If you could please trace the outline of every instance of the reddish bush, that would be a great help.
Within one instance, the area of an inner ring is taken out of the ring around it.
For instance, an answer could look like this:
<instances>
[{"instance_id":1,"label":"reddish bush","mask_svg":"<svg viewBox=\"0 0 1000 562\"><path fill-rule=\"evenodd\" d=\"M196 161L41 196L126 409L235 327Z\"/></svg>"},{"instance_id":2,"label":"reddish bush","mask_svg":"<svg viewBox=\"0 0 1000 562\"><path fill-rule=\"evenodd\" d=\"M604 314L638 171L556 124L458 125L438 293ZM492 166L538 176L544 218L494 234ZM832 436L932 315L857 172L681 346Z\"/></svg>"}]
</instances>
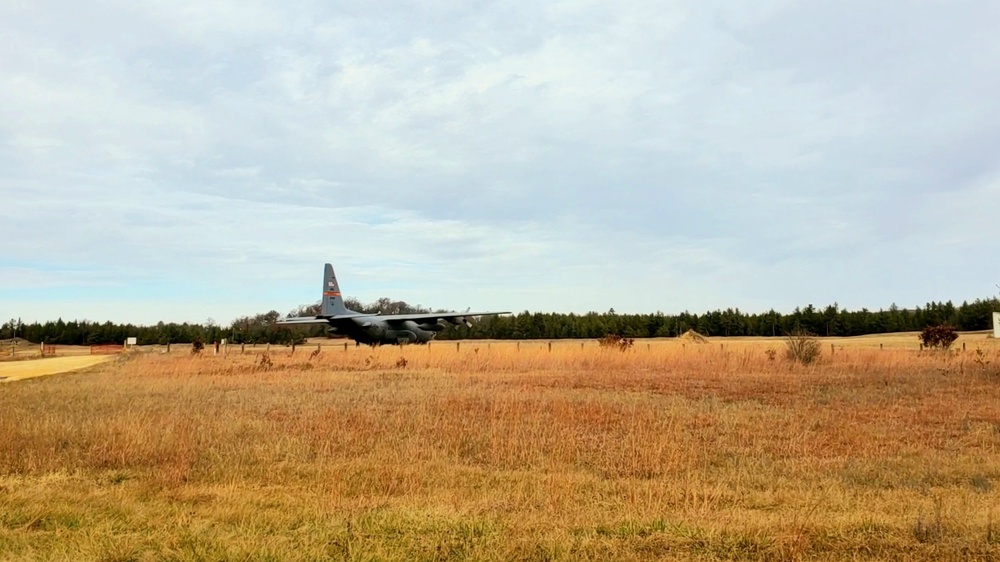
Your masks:
<instances>
[{"instance_id":1,"label":"reddish bush","mask_svg":"<svg viewBox=\"0 0 1000 562\"><path fill-rule=\"evenodd\" d=\"M940 326L927 327L922 331L919 337L924 346L930 348L938 348L947 349L957 340L959 336L953 327L946 325L938 325Z\"/></svg>"}]
</instances>

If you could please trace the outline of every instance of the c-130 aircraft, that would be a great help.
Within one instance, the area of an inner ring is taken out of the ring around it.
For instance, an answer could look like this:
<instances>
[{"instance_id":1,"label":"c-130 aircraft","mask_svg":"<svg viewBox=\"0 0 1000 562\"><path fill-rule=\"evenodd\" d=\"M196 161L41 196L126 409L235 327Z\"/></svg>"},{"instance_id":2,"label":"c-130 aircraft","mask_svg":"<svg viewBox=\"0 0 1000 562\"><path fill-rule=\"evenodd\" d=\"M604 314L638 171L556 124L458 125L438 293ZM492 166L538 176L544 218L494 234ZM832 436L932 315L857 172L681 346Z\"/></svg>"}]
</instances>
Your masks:
<instances>
[{"instance_id":1,"label":"c-130 aircraft","mask_svg":"<svg viewBox=\"0 0 1000 562\"><path fill-rule=\"evenodd\" d=\"M425 343L431 340L450 323L456 325L463 324L471 328L471 317L506 314L510 312L455 312L384 315L360 313L346 308L332 265L328 262L325 267L320 315L312 317L301 317L279 320L277 324L288 325L328 324L328 331L349 337L357 342L371 345L386 344Z\"/></svg>"}]
</instances>

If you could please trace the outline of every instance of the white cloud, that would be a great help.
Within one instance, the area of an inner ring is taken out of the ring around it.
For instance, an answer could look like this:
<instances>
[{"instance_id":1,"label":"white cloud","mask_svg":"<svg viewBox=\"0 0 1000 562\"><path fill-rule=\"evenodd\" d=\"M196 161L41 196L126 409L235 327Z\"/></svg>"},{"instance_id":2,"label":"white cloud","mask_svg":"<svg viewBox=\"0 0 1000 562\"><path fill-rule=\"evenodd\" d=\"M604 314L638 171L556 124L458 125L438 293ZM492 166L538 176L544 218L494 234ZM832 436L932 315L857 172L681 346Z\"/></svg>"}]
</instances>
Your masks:
<instances>
[{"instance_id":1,"label":"white cloud","mask_svg":"<svg viewBox=\"0 0 1000 562\"><path fill-rule=\"evenodd\" d=\"M999 275L979 257L1000 251L995 205L1000 114L991 102L998 93L997 18L982 17L993 6L984 2L912 7L854 2L809 6L783 0L737 6L713 2L570 2L510 5L270 2L99 2L87 8L55 0L41 3L7 2L0 9L0 238L7 241L0 263L0 308L52 313L52 299L27 290L63 271L87 271L98 288L107 281L125 289L120 304L86 285L58 310L65 317L107 310L109 317L154 322L167 300L171 314L197 321L313 301L313 278L324 260L336 262L348 292L367 300L386 295L438 306L557 310L674 310L726 306L790 308L806 302L870 306L983 296Z\"/></svg>"}]
</instances>

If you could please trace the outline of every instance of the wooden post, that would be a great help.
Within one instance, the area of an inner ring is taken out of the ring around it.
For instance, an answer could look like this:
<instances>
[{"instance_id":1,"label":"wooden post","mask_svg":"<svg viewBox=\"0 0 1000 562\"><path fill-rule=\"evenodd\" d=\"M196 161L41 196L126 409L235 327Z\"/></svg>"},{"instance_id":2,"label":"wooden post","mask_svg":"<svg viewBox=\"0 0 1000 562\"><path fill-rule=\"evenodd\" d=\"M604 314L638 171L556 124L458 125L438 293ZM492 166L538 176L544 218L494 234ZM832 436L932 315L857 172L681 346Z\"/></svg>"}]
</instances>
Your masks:
<instances>
[{"instance_id":1,"label":"wooden post","mask_svg":"<svg viewBox=\"0 0 1000 562\"><path fill-rule=\"evenodd\" d=\"M647 351L651 351L651 347L649 343L647 343Z\"/></svg>"},{"instance_id":2,"label":"wooden post","mask_svg":"<svg viewBox=\"0 0 1000 562\"><path fill-rule=\"evenodd\" d=\"M552 342L548 342L548 350L551 354L552 348Z\"/></svg>"},{"instance_id":3,"label":"wooden post","mask_svg":"<svg viewBox=\"0 0 1000 562\"><path fill-rule=\"evenodd\" d=\"M584 349L584 342L581 342L580 344L581 350Z\"/></svg>"},{"instance_id":4,"label":"wooden post","mask_svg":"<svg viewBox=\"0 0 1000 562\"><path fill-rule=\"evenodd\" d=\"M318 343L317 346L317 353L320 353L321 351L321 344Z\"/></svg>"},{"instance_id":5,"label":"wooden post","mask_svg":"<svg viewBox=\"0 0 1000 562\"><path fill-rule=\"evenodd\" d=\"M169 341L166 345L166 350L169 355L170 352L171 344Z\"/></svg>"},{"instance_id":6,"label":"wooden post","mask_svg":"<svg viewBox=\"0 0 1000 562\"><path fill-rule=\"evenodd\" d=\"M244 354L245 352L245 342L241 344L241 354Z\"/></svg>"},{"instance_id":7,"label":"wooden post","mask_svg":"<svg viewBox=\"0 0 1000 562\"><path fill-rule=\"evenodd\" d=\"M966 351L966 344L967 343L963 342L962 347L963 352Z\"/></svg>"},{"instance_id":8,"label":"wooden post","mask_svg":"<svg viewBox=\"0 0 1000 562\"><path fill-rule=\"evenodd\" d=\"M297 344L293 343L291 345L291 354L293 355L295 351L296 345Z\"/></svg>"},{"instance_id":9,"label":"wooden post","mask_svg":"<svg viewBox=\"0 0 1000 562\"><path fill-rule=\"evenodd\" d=\"M831 343L831 355L835 354L834 353L834 344Z\"/></svg>"},{"instance_id":10,"label":"wooden post","mask_svg":"<svg viewBox=\"0 0 1000 562\"><path fill-rule=\"evenodd\" d=\"M456 342L456 352L459 352L460 350L460 342Z\"/></svg>"},{"instance_id":11,"label":"wooden post","mask_svg":"<svg viewBox=\"0 0 1000 562\"><path fill-rule=\"evenodd\" d=\"M347 352L348 350L348 342L345 342L344 345L344 351Z\"/></svg>"},{"instance_id":12,"label":"wooden post","mask_svg":"<svg viewBox=\"0 0 1000 562\"><path fill-rule=\"evenodd\" d=\"M880 350L883 350L883 345L884 344L880 343Z\"/></svg>"},{"instance_id":13,"label":"wooden post","mask_svg":"<svg viewBox=\"0 0 1000 562\"><path fill-rule=\"evenodd\" d=\"M520 349L520 341L517 341L516 346L517 346L517 350L519 353Z\"/></svg>"}]
</instances>

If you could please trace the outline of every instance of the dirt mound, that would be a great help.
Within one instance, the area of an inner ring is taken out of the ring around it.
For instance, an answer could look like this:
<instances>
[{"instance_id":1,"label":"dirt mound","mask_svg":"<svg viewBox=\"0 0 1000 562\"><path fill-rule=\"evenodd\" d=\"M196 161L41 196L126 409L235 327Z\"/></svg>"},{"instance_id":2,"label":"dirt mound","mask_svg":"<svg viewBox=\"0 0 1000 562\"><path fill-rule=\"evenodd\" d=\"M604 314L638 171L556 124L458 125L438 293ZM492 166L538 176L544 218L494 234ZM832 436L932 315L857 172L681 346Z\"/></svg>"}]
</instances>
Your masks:
<instances>
[{"instance_id":1,"label":"dirt mound","mask_svg":"<svg viewBox=\"0 0 1000 562\"><path fill-rule=\"evenodd\" d=\"M0 340L0 347L21 346L33 345L30 341L18 337L11 339L6 339Z\"/></svg>"},{"instance_id":2,"label":"dirt mound","mask_svg":"<svg viewBox=\"0 0 1000 562\"><path fill-rule=\"evenodd\" d=\"M704 336L693 330L689 330L678 337L678 339L686 342L697 343L708 343L708 339Z\"/></svg>"}]
</instances>

